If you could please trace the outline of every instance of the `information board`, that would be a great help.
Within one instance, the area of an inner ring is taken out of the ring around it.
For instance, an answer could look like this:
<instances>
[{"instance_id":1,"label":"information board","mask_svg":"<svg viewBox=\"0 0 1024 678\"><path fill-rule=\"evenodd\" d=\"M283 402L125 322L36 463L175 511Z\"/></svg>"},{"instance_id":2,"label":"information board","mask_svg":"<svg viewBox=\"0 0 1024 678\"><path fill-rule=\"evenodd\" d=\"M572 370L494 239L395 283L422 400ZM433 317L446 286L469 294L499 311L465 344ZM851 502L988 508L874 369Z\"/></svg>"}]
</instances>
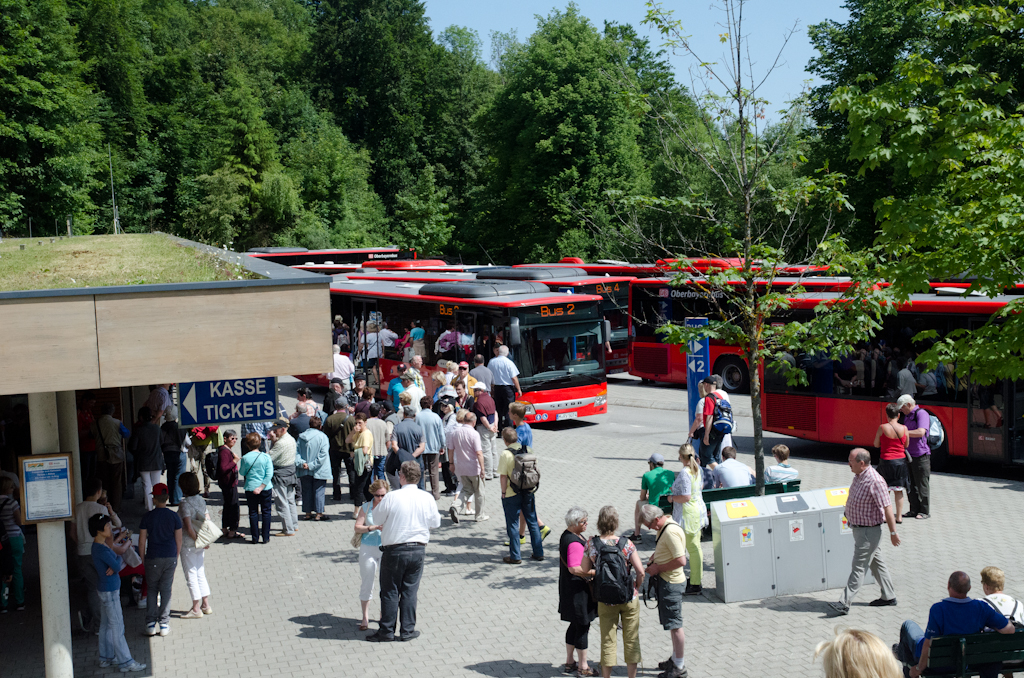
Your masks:
<instances>
[{"instance_id":1,"label":"information board","mask_svg":"<svg viewBox=\"0 0 1024 678\"><path fill-rule=\"evenodd\" d=\"M181 427L190 427L273 420L277 415L277 382L275 377L179 383L179 421Z\"/></svg>"},{"instance_id":2,"label":"information board","mask_svg":"<svg viewBox=\"0 0 1024 678\"><path fill-rule=\"evenodd\" d=\"M710 375L710 352L709 339L705 336L702 340L692 339L687 344L687 380L689 423L692 426L696 416L695 410L697 403L700 399L698 388L700 381ZM701 318L685 318L685 327L691 328L708 326L708 318Z\"/></svg>"},{"instance_id":3,"label":"information board","mask_svg":"<svg viewBox=\"0 0 1024 678\"><path fill-rule=\"evenodd\" d=\"M19 457L19 467L23 492L22 517L23 524L73 519L73 479L71 453L56 453L48 455L36 455Z\"/></svg>"}]
</instances>

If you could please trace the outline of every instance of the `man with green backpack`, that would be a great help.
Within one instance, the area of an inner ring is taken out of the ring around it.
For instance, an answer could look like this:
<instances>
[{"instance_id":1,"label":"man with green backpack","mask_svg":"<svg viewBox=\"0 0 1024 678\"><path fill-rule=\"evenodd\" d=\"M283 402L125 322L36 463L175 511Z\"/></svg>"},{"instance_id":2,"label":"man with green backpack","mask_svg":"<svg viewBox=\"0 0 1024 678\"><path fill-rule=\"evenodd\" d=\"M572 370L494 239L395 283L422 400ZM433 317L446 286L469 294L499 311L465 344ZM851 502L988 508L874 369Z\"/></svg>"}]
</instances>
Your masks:
<instances>
[{"instance_id":1,"label":"man with green backpack","mask_svg":"<svg viewBox=\"0 0 1024 678\"><path fill-rule=\"evenodd\" d=\"M502 502L509 541L510 554L502 560L507 564L520 564L519 516L521 511L530 535L533 560L540 561L544 560L541 531L538 522L535 501L535 492L539 486L540 476L536 457L530 450L519 443L515 428L506 427L501 434L506 447L499 459L498 468L502 493Z\"/></svg>"}]
</instances>

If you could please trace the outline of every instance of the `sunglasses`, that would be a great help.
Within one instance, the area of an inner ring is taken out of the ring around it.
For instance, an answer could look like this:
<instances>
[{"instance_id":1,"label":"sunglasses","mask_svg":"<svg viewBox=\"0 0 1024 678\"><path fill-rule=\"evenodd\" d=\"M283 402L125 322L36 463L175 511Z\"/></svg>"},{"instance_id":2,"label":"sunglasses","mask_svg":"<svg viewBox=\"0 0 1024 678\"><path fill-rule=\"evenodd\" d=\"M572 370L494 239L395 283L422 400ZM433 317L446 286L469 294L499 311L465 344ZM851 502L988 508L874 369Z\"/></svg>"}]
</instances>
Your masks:
<instances>
[{"instance_id":1,"label":"sunglasses","mask_svg":"<svg viewBox=\"0 0 1024 678\"><path fill-rule=\"evenodd\" d=\"M374 497L382 498L386 496L386 492L385 494L373 494Z\"/></svg>"}]
</instances>

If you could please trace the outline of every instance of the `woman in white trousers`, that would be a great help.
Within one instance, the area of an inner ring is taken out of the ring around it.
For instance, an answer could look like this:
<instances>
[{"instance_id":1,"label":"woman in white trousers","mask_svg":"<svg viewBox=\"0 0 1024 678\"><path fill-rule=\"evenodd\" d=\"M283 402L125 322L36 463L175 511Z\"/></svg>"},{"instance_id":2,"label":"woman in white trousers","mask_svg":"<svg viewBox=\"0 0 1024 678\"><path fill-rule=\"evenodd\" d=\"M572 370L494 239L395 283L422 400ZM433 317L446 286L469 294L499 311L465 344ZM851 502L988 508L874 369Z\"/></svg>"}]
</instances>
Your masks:
<instances>
[{"instance_id":1,"label":"woman in white trousers","mask_svg":"<svg viewBox=\"0 0 1024 678\"><path fill-rule=\"evenodd\" d=\"M362 620L358 630L367 630L369 625L368 609L374 583L378 578L378 572L382 553L380 549L381 541L380 526L374 524L372 512L388 492L389 484L385 479L378 479L371 484L369 489L373 499L363 504L356 513L355 533L361 536L359 559L359 566L361 578L360 597L362 612Z\"/></svg>"},{"instance_id":2,"label":"woman in white trousers","mask_svg":"<svg viewBox=\"0 0 1024 678\"><path fill-rule=\"evenodd\" d=\"M191 609L181 619L196 619L213 613L212 608L209 603L210 588L205 575L205 552L209 547L197 548L195 542L204 521L209 519L205 501L200 494L200 484L197 475L191 471L181 475L179 483L183 494L183 499L178 508L183 525L182 535L181 564L193 604Z\"/></svg>"}]
</instances>

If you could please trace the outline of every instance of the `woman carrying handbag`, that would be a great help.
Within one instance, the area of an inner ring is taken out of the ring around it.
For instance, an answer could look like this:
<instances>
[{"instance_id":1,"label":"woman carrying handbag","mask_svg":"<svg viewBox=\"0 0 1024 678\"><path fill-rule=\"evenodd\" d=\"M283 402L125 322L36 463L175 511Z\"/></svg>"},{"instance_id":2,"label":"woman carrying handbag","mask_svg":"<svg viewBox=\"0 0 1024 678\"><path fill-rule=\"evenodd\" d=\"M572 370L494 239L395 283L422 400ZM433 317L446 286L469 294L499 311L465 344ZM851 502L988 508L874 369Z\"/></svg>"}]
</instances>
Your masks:
<instances>
[{"instance_id":1,"label":"woman carrying handbag","mask_svg":"<svg viewBox=\"0 0 1024 678\"><path fill-rule=\"evenodd\" d=\"M179 483L183 494L183 499L179 505L178 512L183 524L182 537L181 564L193 604L191 609L180 617L184 619L198 619L213 612L209 602L210 589L205 573L205 552L209 547L210 529L220 532L209 519L206 503L200 494L200 485L197 475L191 472L187 472L181 475Z\"/></svg>"}]
</instances>

